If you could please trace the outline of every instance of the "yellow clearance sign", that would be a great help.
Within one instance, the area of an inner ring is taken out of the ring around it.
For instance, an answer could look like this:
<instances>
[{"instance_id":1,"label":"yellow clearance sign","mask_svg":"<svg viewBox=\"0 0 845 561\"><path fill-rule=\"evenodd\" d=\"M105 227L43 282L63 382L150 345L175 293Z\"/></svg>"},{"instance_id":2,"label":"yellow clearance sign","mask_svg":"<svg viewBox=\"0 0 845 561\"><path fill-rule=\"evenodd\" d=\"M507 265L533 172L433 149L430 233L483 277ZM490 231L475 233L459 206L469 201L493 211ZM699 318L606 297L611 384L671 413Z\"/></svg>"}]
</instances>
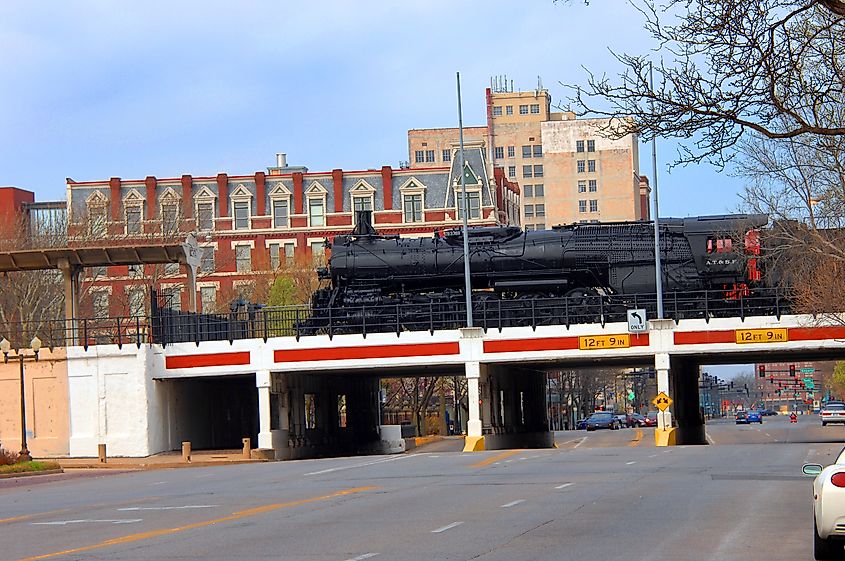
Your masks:
<instances>
[{"instance_id":1,"label":"yellow clearance sign","mask_svg":"<svg viewBox=\"0 0 845 561\"><path fill-rule=\"evenodd\" d=\"M583 336L579 336L579 350L597 350L619 348L630 348L630 336L627 334L619 334L617 335Z\"/></svg>"},{"instance_id":2,"label":"yellow clearance sign","mask_svg":"<svg viewBox=\"0 0 845 561\"><path fill-rule=\"evenodd\" d=\"M787 328L769 328L767 329L755 329L735 330L736 344L765 343L780 343L789 341Z\"/></svg>"}]
</instances>

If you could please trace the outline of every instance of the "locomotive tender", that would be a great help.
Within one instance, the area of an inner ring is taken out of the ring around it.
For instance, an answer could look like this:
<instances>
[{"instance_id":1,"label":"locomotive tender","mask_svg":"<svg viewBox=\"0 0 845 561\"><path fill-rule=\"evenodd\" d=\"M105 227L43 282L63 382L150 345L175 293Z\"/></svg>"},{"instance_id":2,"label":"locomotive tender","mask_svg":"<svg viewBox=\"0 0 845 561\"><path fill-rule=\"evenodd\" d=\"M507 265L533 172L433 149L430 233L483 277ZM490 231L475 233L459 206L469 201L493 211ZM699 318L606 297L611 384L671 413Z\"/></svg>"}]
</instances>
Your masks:
<instances>
[{"instance_id":1,"label":"locomotive tender","mask_svg":"<svg viewBox=\"0 0 845 561\"><path fill-rule=\"evenodd\" d=\"M565 297L570 302L585 302L617 295L655 294L654 223L644 222L578 223L545 230L523 232L519 227L478 227L469 229L470 268L474 302L545 300ZM363 309L388 305L402 305L402 321L435 305L461 304L464 300L464 258L462 229L454 229L425 238L403 238L377 235L369 222L369 213L360 214L353 234L334 237L328 266L318 271L320 279L330 281L330 286L317 290L312 297L313 316L325 315L320 310ZM726 300L750 292L760 284L761 276L755 256L759 254L759 230L768 223L767 215L727 215L661 219L660 236L664 292L722 291ZM333 313L336 320L345 313L351 326L361 320L352 312Z\"/></svg>"}]
</instances>

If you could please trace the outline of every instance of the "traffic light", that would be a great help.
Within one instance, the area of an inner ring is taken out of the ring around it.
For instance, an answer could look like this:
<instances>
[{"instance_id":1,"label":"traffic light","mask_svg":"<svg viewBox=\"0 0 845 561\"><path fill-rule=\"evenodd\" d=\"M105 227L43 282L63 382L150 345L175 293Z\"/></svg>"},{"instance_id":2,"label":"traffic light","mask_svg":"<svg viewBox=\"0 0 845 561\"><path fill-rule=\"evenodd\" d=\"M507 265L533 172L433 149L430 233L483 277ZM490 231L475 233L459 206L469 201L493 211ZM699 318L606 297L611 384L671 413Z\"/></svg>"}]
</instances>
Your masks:
<instances>
[{"instance_id":1,"label":"traffic light","mask_svg":"<svg viewBox=\"0 0 845 561\"><path fill-rule=\"evenodd\" d=\"M758 367L758 376L762 378L765 378L766 373L766 369L765 364L759 364Z\"/></svg>"},{"instance_id":2,"label":"traffic light","mask_svg":"<svg viewBox=\"0 0 845 561\"><path fill-rule=\"evenodd\" d=\"M796 368L794 364L790 364L789 367L789 372L791 377L795 377L796 375Z\"/></svg>"}]
</instances>

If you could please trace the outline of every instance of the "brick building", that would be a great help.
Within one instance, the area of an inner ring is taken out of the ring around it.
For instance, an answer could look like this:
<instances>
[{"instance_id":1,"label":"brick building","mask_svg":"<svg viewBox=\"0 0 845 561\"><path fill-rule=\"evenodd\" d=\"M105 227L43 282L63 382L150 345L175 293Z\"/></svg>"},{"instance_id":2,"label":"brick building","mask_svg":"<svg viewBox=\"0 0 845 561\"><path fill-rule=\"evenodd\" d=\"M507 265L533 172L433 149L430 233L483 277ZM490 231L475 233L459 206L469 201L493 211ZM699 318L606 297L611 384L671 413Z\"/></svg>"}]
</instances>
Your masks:
<instances>
[{"instance_id":1,"label":"brick building","mask_svg":"<svg viewBox=\"0 0 845 561\"><path fill-rule=\"evenodd\" d=\"M502 167L508 179L520 182L522 197L522 223L526 229L542 229L566 223L649 219L648 200L650 189L647 179L639 174L638 141L636 135L629 135L613 141L602 134L602 130L613 125L610 119L576 119L573 113L551 112L551 98L547 90L515 91L500 87L486 89L487 126L483 127L465 127L464 132L465 141L481 143L487 154L489 167ZM458 140L458 128L409 129L408 138L410 168L448 164Z\"/></svg>"},{"instance_id":2,"label":"brick building","mask_svg":"<svg viewBox=\"0 0 845 561\"><path fill-rule=\"evenodd\" d=\"M129 244L150 239L178 240L191 231L198 237L202 260L197 284L199 308L206 311L224 309L235 296L253 297L257 276L272 273L305 257L310 269L325 258L326 241L353 229L356 210L371 210L377 232L408 237L429 236L436 230L458 227L462 222L457 149L452 152L448 164L399 170L386 165L380 169L313 172L304 167L287 166L284 154L278 154L276 165L250 175L189 176L128 180L115 177L98 181L67 181L70 243L84 244L103 239ZM187 309L189 300L184 294L185 272L175 266L111 267L89 273L90 313L94 316L140 314L144 312L147 285L155 284L173 308ZM471 225L519 224L519 187L506 178L503 170L489 166L480 143L467 143L465 175Z\"/></svg>"}]
</instances>

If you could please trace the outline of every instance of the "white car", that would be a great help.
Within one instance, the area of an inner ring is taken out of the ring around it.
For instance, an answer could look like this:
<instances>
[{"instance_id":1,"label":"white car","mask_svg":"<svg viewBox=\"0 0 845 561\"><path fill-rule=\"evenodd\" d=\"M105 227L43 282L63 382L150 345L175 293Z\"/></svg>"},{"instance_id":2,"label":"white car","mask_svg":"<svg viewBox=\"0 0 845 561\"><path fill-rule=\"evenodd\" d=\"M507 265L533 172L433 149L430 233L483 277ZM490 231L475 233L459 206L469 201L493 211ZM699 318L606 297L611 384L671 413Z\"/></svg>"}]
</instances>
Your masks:
<instances>
[{"instance_id":1,"label":"white car","mask_svg":"<svg viewBox=\"0 0 845 561\"><path fill-rule=\"evenodd\" d=\"M845 424L845 403L831 401L826 404L820 413L822 426L825 426L830 423L841 423Z\"/></svg>"},{"instance_id":2,"label":"white car","mask_svg":"<svg viewBox=\"0 0 845 561\"><path fill-rule=\"evenodd\" d=\"M845 448L838 456L833 464L823 468L820 464L805 464L802 470L804 474L815 476L813 484L814 514L814 556L816 560L845 560Z\"/></svg>"}]
</instances>

